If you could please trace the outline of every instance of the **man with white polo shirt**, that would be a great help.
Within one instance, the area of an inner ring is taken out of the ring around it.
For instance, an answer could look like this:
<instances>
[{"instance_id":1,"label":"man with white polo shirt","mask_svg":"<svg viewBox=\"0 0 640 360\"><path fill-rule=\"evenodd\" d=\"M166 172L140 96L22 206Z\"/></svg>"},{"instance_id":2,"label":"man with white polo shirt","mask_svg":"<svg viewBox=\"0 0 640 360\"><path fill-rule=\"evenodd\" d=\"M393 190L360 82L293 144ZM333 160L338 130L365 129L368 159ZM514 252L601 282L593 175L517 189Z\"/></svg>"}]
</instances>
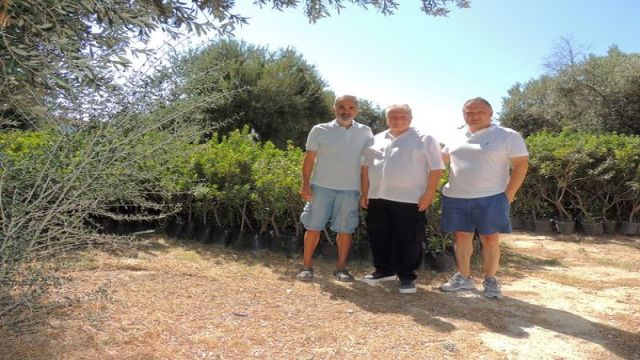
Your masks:
<instances>
[{"instance_id":1,"label":"man with white polo shirt","mask_svg":"<svg viewBox=\"0 0 640 360\"><path fill-rule=\"evenodd\" d=\"M479 97L468 100L463 107L463 116L467 125L466 131L461 138L446 145L443 150L445 162L450 164L448 183L443 187L441 231L454 232L457 272L450 281L441 286L442 291L456 291L475 288L475 284L470 274L470 263L473 250L473 232L477 231L481 240L484 278L483 285L484 295L489 298L501 298L502 294L495 276L498 268L500 255L499 234L511 232L509 213L510 204L524 181L528 167L528 152L523 138L517 131L490 123L493 114L491 105L484 99Z\"/></svg>"},{"instance_id":2,"label":"man with white polo shirt","mask_svg":"<svg viewBox=\"0 0 640 360\"><path fill-rule=\"evenodd\" d=\"M372 140L373 134L368 126L358 123L354 119L358 113L358 101L355 96L345 95L336 98L333 107L336 119L328 123L319 124L313 127L308 136L302 169L302 178L301 197L307 202L301 215L301 221L305 227L303 267L296 277L300 280L309 281L314 278L313 261L313 254L319 242L321 232L330 219L331 223L330 228L337 233L336 240L338 256L334 277L342 281L349 281L354 279L346 267L346 263L352 240L352 234L358 224L358 206L360 194L360 166L363 152Z\"/></svg>"},{"instance_id":3,"label":"man with white polo shirt","mask_svg":"<svg viewBox=\"0 0 640 360\"><path fill-rule=\"evenodd\" d=\"M386 121L389 129L376 135L372 146L366 149L361 175L362 183L361 207L368 209L367 216L367 232L370 242L375 270L370 274L364 276L363 281L371 284L399 278L399 293L416 293L416 270L420 265L423 256L422 243L425 236L425 211L433 201L444 166L439 143L431 136L422 134L410 126L412 119L411 108L405 104L390 105L386 110Z\"/></svg>"}]
</instances>

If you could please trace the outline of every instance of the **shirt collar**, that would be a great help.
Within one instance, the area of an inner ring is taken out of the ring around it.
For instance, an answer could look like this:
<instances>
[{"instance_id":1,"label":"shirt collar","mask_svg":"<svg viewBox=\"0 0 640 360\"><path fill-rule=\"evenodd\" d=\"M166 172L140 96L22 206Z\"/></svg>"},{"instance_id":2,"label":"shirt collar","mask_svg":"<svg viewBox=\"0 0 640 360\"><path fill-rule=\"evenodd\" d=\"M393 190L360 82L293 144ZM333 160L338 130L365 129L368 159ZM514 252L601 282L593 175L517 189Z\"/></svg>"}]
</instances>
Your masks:
<instances>
[{"instance_id":1,"label":"shirt collar","mask_svg":"<svg viewBox=\"0 0 640 360\"><path fill-rule=\"evenodd\" d=\"M471 132L467 129L465 133L466 138L470 138L474 136L477 136L483 133L488 132L496 128L498 126L494 123L491 123L489 127L479 130L474 133Z\"/></svg>"},{"instance_id":2,"label":"shirt collar","mask_svg":"<svg viewBox=\"0 0 640 360\"><path fill-rule=\"evenodd\" d=\"M404 133L397 137L394 137L389 131L389 129L385 130L385 138L388 138L393 140L396 139L400 138L410 133L415 133L416 131L414 127L409 127Z\"/></svg>"},{"instance_id":3,"label":"shirt collar","mask_svg":"<svg viewBox=\"0 0 640 360\"><path fill-rule=\"evenodd\" d=\"M335 119L330 123L332 127L336 127L343 128L338 122L337 119ZM354 120L352 120L352 124L350 128L358 127L361 125L358 123Z\"/></svg>"}]
</instances>

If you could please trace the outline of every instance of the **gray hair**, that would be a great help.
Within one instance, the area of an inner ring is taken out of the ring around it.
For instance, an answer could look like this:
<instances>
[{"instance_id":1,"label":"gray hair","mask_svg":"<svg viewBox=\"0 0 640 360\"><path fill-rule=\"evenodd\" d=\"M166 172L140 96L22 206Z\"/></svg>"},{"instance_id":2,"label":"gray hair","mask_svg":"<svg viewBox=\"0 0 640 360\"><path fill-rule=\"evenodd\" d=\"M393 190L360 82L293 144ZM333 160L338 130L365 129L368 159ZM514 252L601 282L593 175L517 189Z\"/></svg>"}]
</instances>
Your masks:
<instances>
[{"instance_id":1,"label":"gray hair","mask_svg":"<svg viewBox=\"0 0 640 360\"><path fill-rule=\"evenodd\" d=\"M346 95L341 95L336 97L334 103L334 107L337 107L338 103L343 100L350 100L355 103L356 107L359 107L359 102L357 97L352 95L350 95L344 94Z\"/></svg>"},{"instance_id":2,"label":"gray hair","mask_svg":"<svg viewBox=\"0 0 640 360\"><path fill-rule=\"evenodd\" d=\"M464 112L464 109L468 104L476 102L479 102L489 107L492 113L493 111L491 104L485 99L481 97L476 97L471 99L470 99L465 102L462 109L463 109Z\"/></svg>"},{"instance_id":3,"label":"gray hair","mask_svg":"<svg viewBox=\"0 0 640 360\"><path fill-rule=\"evenodd\" d=\"M412 117L412 110L408 104L394 104L387 106L385 110L385 117L387 117L388 113L392 110L400 109L405 111L410 115L408 116Z\"/></svg>"}]
</instances>

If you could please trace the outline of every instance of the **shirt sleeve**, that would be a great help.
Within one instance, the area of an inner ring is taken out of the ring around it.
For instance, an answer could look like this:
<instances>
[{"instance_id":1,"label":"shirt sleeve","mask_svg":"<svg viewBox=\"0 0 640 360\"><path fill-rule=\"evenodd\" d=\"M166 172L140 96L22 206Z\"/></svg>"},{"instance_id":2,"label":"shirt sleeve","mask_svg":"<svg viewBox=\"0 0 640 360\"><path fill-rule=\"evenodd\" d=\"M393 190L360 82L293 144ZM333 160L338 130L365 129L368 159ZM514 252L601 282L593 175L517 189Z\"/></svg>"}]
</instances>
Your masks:
<instances>
[{"instance_id":1,"label":"shirt sleeve","mask_svg":"<svg viewBox=\"0 0 640 360\"><path fill-rule=\"evenodd\" d=\"M318 150L320 130L317 126L314 126L311 130L307 138L306 145L306 151L316 151Z\"/></svg>"},{"instance_id":2,"label":"shirt sleeve","mask_svg":"<svg viewBox=\"0 0 640 360\"><path fill-rule=\"evenodd\" d=\"M510 133L507 144L507 153L509 158L525 156L529 155L525 142L523 138L520 133L514 131L514 132Z\"/></svg>"},{"instance_id":3,"label":"shirt sleeve","mask_svg":"<svg viewBox=\"0 0 640 360\"><path fill-rule=\"evenodd\" d=\"M432 170L445 169L444 163L442 157L442 151L438 142L431 136L427 136L425 140L424 146L424 150L428 160L429 168Z\"/></svg>"},{"instance_id":4,"label":"shirt sleeve","mask_svg":"<svg viewBox=\"0 0 640 360\"><path fill-rule=\"evenodd\" d=\"M369 166L372 162L372 151L370 148L373 146L374 142L373 135L371 134L365 147L361 158L361 165L364 166Z\"/></svg>"}]
</instances>

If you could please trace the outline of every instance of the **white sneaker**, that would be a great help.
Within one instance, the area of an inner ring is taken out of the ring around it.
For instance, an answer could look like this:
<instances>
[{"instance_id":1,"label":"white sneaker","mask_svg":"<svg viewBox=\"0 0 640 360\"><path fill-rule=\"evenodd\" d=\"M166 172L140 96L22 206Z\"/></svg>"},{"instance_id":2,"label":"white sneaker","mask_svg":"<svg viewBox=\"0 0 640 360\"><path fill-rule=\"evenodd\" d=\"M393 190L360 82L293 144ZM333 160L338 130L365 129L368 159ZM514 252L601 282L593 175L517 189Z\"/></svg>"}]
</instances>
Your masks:
<instances>
[{"instance_id":1,"label":"white sneaker","mask_svg":"<svg viewBox=\"0 0 640 360\"><path fill-rule=\"evenodd\" d=\"M384 275L375 271L370 274L366 275L362 278L362 281L366 283L371 285L386 281L392 281L397 279L397 275Z\"/></svg>"}]
</instances>

